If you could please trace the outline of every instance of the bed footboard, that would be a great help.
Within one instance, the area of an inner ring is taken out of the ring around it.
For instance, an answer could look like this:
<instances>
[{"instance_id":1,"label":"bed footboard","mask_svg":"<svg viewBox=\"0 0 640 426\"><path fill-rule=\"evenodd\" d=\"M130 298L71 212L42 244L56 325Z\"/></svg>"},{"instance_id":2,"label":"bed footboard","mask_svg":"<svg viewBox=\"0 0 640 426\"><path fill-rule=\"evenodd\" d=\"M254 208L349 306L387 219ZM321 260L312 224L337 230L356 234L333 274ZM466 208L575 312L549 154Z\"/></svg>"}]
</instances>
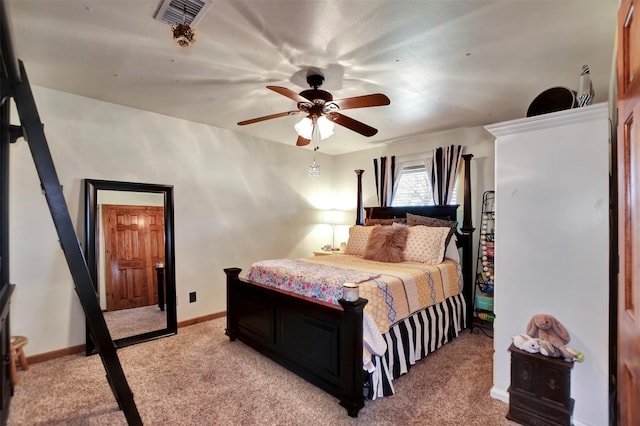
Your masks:
<instances>
[{"instance_id":1,"label":"bed footboard","mask_svg":"<svg viewBox=\"0 0 640 426\"><path fill-rule=\"evenodd\" d=\"M237 339L250 346L315 385L339 399L341 405L346 408L350 416L355 417L364 405L363 385L366 374L363 370L362 348L363 342L363 309L368 300L361 298L354 302L340 301L342 307L303 297L239 278L240 268L229 268L224 270L227 276L227 323L226 334L232 342Z\"/></svg>"}]
</instances>

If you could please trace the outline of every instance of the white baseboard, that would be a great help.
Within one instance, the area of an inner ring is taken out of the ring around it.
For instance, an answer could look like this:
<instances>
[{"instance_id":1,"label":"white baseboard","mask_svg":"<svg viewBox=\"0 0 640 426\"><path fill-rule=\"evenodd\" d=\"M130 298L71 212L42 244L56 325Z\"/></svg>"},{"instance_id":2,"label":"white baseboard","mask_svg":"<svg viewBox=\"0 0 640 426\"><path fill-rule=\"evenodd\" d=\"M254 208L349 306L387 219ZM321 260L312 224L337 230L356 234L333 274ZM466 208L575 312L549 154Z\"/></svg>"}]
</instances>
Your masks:
<instances>
[{"instance_id":1,"label":"white baseboard","mask_svg":"<svg viewBox=\"0 0 640 426\"><path fill-rule=\"evenodd\" d=\"M495 386L493 386L490 391L490 396L495 399L502 401L508 404L509 402L509 393L506 391Z\"/></svg>"}]
</instances>

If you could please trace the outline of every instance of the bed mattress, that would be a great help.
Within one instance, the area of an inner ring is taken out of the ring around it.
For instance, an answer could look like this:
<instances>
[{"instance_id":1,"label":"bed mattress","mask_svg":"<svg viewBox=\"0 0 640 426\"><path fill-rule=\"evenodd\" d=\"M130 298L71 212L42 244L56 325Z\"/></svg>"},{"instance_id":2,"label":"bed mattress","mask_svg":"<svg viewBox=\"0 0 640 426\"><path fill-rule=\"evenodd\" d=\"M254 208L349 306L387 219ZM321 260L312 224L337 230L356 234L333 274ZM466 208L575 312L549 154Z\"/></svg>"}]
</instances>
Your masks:
<instances>
[{"instance_id":1,"label":"bed mattress","mask_svg":"<svg viewBox=\"0 0 640 426\"><path fill-rule=\"evenodd\" d=\"M390 263L367 260L355 255L336 254L332 255L302 259L281 259L260 261L253 264L247 274L248 280L337 305L342 295L342 284L346 282L356 283L359 288L359 295L369 301L365 307L365 312L374 320L380 334L384 334L396 323L416 312L439 303L450 297L461 293L463 283L461 266L448 258L436 265L412 262Z\"/></svg>"}]
</instances>

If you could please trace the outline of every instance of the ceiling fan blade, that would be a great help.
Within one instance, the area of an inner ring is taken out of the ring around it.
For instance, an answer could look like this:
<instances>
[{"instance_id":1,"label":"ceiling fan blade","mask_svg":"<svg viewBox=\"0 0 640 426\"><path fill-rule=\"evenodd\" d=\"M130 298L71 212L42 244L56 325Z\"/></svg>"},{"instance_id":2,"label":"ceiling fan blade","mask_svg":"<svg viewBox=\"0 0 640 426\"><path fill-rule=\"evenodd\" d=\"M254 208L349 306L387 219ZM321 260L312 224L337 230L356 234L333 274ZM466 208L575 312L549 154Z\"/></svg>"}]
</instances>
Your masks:
<instances>
[{"instance_id":1,"label":"ceiling fan blade","mask_svg":"<svg viewBox=\"0 0 640 426\"><path fill-rule=\"evenodd\" d=\"M301 111L297 110L295 111L291 111L278 113L265 116L251 119L243 121L236 123L239 125L244 125L251 124L267 120L286 116L293 115L300 113Z\"/></svg>"},{"instance_id":2,"label":"ceiling fan blade","mask_svg":"<svg viewBox=\"0 0 640 426\"><path fill-rule=\"evenodd\" d=\"M310 100L287 88L278 86L265 86L269 89L273 91L289 98L295 101L296 102L309 102Z\"/></svg>"},{"instance_id":3,"label":"ceiling fan blade","mask_svg":"<svg viewBox=\"0 0 640 426\"><path fill-rule=\"evenodd\" d=\"M375 135L378 131L378 130L368 125L354 119L341 114L336 112L332 112L326 116L332 121L349 129L368 137Z\"/></svg>"},{"instance_id":4,"label":"ceiling fan blade","mask_svg":"<svg viewBox=\"0 0 640 426\"><path fill-rule=\"evenodd\" d=\"M346 109L350 109L368 107L381 106L390 104L389 98L383 94L377 93L379 94L374 94L334 100L333 103L339 106L342 110Z\"/></svg>"},{"instance_id":5,"label":"ceiling fan blade","mask_svg":"<svg viewBox=\"0 0 640 426\"><path fill-rule=\"evenodd\" d=\"M298 138L296 142L296 146L303 146L308 145L311 141L308 139L301 137L303 136L298 136Z\"/></svg>"}]
</instances>

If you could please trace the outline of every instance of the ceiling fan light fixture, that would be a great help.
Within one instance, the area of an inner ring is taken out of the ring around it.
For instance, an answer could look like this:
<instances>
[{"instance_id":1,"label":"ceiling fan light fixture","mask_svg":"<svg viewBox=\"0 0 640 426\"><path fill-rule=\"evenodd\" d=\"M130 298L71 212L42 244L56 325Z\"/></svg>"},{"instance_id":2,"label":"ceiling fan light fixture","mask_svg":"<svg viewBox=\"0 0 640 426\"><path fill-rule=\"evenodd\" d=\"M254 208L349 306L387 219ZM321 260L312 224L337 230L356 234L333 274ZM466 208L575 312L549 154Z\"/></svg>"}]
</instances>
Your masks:
<instances>
[{"instance_id":1,"label":"ceiling fan light fixture","mask_svg":"<svg viewBox=\"0 0 640 426\"><path fill-rule=\"evenodd\" d=\"M314 124L312 119L308 117L305 117L297 123L294 127L299 136L311 140L313 134ZM320 139L325 139L333 135L334 131L334 123L323 116L321 116L316 119L316 125L320 134Z\"/></svg>"}]
</instances>

